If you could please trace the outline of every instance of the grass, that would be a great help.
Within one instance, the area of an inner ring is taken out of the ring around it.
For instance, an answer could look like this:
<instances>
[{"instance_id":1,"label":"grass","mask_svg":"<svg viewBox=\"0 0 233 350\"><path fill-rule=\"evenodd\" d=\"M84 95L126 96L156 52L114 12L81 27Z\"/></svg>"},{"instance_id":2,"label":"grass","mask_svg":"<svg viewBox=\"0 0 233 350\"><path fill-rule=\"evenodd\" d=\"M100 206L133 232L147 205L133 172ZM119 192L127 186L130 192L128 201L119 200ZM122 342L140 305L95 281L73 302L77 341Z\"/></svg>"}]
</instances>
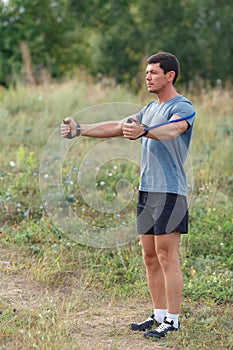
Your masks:
<instances>
[{"instance_id":1,"label":"grass","mask_svg":"<svg viewBox=\"0 0 233 350\"><path fill-rule=\"evenodd\" d=\"M144 340L142 334L129 332L127 325L132 321L147 317L151 307L141 255L141 248L134 234L126 244L106 248L106 237L111 237L110 228L115 227L115 234L121 236L133 221L138 180L138 162L129 162L123 151L132 152L131 159L137 152L136 142L128 147L114 139L111 145L98 140L84 139L72 144L67 150L61 173L56 174L56 161L54 168L45 164L40 168L44 151L51 146L51 136L56 142L53 146L57 156L67 144L66 140L60 147L60 138L56 136L60 122L65 115L73 115L81 121L91 122L120 117L144 104L149 99L142 94L135 96L119 86L113 88L111 82L95 84L90 80L83 82L78 76L76 80L53 85L30 88L21 85L8 90L0 90L1 111L0 122L5 128L1 136L0 163L0 230L1 234L0 339L0 349L60 349L65 350L104 349L177 349L192 350L215 349L224 350L233 348L232 340L229 334L232 311L232 180L232 90L215 89L188 96L194 101L197 111L197 117L190 154L191 158L187 169L193 177L193 186L190 192L190 234L182 237L180 255L185 284L181 318L182 329L161 342L156 343ZM65 229L56 224L53 215L48 216L45 211L46 204L40 190L39 181L46 184L50 174L52 179L61 181L61 189L53 207L62 214L69 208L87 225L88 229L70 239L68 233L76 228L66 222ZM98 247L98 240L91 248L90 243L95 234L104 241ZM95 183L93 192L84 192L93 180L93 172ZM114 209L110 213L106 211L105 203ZM97 152L104 146L104 158Z\"/></svg>"}]
</instances>

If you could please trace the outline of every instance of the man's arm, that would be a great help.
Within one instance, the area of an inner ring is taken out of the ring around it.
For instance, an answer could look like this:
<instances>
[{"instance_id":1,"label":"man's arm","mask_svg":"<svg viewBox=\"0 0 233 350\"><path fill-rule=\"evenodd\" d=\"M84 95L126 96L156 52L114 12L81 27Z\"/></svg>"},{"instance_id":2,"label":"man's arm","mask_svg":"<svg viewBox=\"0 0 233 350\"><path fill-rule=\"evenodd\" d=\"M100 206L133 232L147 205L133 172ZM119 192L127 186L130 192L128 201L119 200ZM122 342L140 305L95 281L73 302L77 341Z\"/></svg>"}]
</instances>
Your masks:
<instances>
[{"instance_id":1,"label":"man's arm","mask_svg":"<svg viewBox=\"0 0 233 350\"><path fill-rule=\"evenodd\" d=\"M173 139L187 130L189 126L188 122L184 120L182 120L182 121L165 125L162 126L155 129L150 130L148 134L147 133L147 137L157 140L166 140ZM173 120L181 118L180 116L174 116L169 120Z\"/></svg>"},{"instance_id":2,"label":"man's arm","mask_svg":"<svg viewBox=\"0 0 233 350\"><path fill-rule=\"evenodd\" d=\"M124 119L119 121L110 121L102 122L91 124L79 124L80 136L84 136L98 138L107 138L121 136L123 135L123 124L127 121L128 117ZM67 138L69 132L71 132L71 134L72 138L76 136L77 136L77 124L74 120L73 118L66 118L63 124L61 124L61 134L62 138Z\"/></svg>"},{"instance_id":3,"label":"man's arm","mask_svg":"<svg viewBox=\"0 0 233 350\"><path fill-rule=\"evenodd\" d=\"M186 131L189 125L186 120L182 120L182 121L174 123L164 125L154 129L151 129L145 137L150 138L157 140L164 140L173 139L177 137L179 135ZM137 123L133 123L129 124L128 123L124 123L123 128L123 133L124 137L131 139L135 139L139 137L144 133L144 128L141 124ZM178 119L182 117L179 116L173 116L170 120Z\"/></svg>"}]
</instances>

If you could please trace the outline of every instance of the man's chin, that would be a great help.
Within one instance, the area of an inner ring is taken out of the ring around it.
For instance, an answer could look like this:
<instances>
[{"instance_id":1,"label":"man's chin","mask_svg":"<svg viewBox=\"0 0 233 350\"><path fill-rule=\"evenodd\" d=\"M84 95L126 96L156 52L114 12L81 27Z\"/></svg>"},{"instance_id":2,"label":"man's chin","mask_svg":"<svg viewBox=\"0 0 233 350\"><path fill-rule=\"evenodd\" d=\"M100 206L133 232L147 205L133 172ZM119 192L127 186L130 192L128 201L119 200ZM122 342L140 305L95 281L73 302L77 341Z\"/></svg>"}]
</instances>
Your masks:
<instances>
[{"instance_id":1,"label":"man's chin","mask_svg":"<svg viewBox=\"0 0 233 350\"><path fill-rule=\"evenodd\" d=\"M147 87L148 92L151 93L156 93L155 89L152 87Z\"/></svg>"}]
</instances>

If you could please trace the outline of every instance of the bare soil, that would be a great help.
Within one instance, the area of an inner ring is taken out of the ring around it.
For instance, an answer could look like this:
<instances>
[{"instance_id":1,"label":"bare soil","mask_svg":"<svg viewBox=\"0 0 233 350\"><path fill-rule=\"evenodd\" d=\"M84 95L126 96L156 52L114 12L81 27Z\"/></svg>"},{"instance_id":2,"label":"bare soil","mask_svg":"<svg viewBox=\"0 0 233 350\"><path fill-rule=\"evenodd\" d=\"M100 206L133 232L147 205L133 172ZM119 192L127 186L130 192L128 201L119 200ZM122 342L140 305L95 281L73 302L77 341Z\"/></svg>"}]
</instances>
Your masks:
<instances>
[{"instance_id":1,"label":"bare soil","mask_svg":"<svg viewBox=\"0 0 233 350\"><path fill-rule=\"evenodd\" d=\"M68 337L77 344L77 349L86 350L105 350L109 349L126 350L148 350L165 349L165 345L164 342L151 342L143 337L143 333L130 331L128 325L132 322L139 321L148 316L147 312L152 309L150 301L140 300L136 301L132 300L109 300L105 297L101 299L95 290L81 288L77 276L71 275L66 277L61 284L62 277L57 286L50 286L44 285L33 279L29 271L14 272L11 268L11 261L7 261L5 252L3 260L0 260L1 279L0 290L0 299L4 299L7 303L8 307L12 308L12 312L19 312L27 313L45 310L60 308L59 314L61 318L66 324ZM4 344L4 349L11 350L11 343ZM166 347L166 349L172 350L176 350L176 348L170 348ZM5 310L0 310L2 314Z\"/></svg>"}]
</instances>

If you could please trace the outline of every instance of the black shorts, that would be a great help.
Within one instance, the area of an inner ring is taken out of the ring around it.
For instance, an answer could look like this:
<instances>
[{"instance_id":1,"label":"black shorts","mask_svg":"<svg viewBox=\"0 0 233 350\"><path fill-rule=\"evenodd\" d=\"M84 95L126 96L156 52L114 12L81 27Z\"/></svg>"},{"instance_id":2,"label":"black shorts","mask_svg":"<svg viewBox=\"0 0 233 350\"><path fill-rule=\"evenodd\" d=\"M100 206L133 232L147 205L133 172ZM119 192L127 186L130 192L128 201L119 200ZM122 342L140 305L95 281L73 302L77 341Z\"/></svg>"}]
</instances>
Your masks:
<instances>
[{"instance_id":1,"label":"black shorts","mask_svg":"<svg viewBox=\"0 0 233 350\"><path fill-rule=\"evenodd\" d=\"M150 234L157 235L174 232L188 233L188 207L187 200L186 196L170 193L160 193L139 191L138 197L137 214L137 229L139 234Z\"/></svg>"}]
</instances>

